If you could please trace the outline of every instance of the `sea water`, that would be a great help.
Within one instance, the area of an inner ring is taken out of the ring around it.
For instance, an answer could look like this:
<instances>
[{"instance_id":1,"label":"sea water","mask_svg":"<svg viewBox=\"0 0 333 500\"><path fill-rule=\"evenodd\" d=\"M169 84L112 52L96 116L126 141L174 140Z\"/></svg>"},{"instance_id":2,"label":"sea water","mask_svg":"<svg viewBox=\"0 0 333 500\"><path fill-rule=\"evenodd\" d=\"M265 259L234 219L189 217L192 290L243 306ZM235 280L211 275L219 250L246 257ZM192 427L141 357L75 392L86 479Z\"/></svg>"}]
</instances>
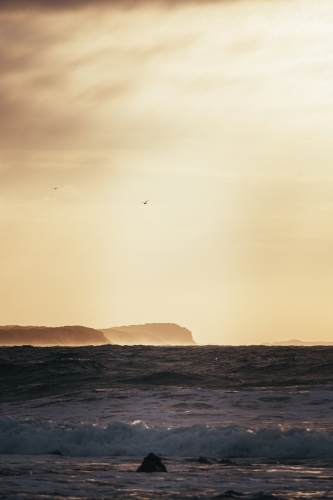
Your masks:
<instances>
[{"instance_id":1,"label":"sea water","mask_svg":"<svg viewBox=\"0 0 333 500\"><path fill-rule=\"evenodd\" d=\"M40 499L57 498L107 499L256 498L286 498L291 499L333 498L333 347L226 347L204 346L183 347L109 346L69 348L46 348L20 347L0 349L1 396L0 413L0 498ZM151 452L159 455L167 467L168 473L145 474L135 472L144 456Z\"/></svg>"}]
</instances>

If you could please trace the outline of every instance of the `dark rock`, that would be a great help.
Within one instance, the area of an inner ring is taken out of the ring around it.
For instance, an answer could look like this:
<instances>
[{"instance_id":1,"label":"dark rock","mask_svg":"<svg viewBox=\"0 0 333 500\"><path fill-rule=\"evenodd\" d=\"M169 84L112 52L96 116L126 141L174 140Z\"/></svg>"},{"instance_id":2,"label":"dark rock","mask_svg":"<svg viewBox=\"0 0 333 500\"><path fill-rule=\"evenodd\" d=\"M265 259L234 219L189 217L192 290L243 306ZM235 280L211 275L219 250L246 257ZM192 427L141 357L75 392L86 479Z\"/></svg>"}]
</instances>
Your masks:
<instances>
[{"instance_id":1,"label":"dark rock","mask_svg":"<svg viewBox=\"0 0 333 500\"><path fill-rule=\"evenodd\" d=\"M56 450L50 453L50 454L54 455L63 456L63 454L58 450Z\"/></svg>"},{"instance_id":2,"label":"dark rock","mask_svg":"<svg viewBox=\"0 0 333 500\"><path fill-rule=\"evenodd\" d=\"M198 460L199 463L211 465L215 463L215 462L211 460L206 457L200 457Z\"/></svg>"},{"instance_id":3,"label":"dark rock","mask_svg":"<svg viewBox=\"0 0 333 500\"><path fill-rule=\"evenodd\" d=\"M165 466L162 462L160 457L157 456L153 453L149 453L143 460L142 464L138 467L137 472L148 472L146 473L155 472L167 472L167 470Z\"/></svg>"},{"instance_id":4,"label":"dark rock","mask_svg":"<svg viewBox=\"0 0 333 500\"><path fill-rule=\"evenodd\" d=\"M233 465L233 462L229 459L221 459L219 462L220 464L225 465Z\"/></svg>"},{"instance_id":5,"label":"dark rock","mask_svg":"<svg viewBox=\"0 0 333 500\"><path fill-rule=\"evenodd\" d=\"M235 490L227 490L226 492L216 496L216 497L213 498L230 499L237 499L245 495L244 494L244 493L233 491Z\"/></svg>"}]
</instances>

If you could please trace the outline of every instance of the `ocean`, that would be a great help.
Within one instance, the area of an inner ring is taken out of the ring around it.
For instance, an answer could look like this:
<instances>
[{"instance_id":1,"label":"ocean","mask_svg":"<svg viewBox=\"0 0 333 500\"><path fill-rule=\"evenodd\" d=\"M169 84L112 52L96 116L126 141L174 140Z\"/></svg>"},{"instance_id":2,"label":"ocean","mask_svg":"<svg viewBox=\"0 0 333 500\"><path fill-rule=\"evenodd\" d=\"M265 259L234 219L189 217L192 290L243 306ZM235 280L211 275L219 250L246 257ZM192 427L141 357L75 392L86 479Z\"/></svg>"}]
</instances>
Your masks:
<instances>
[{"instance_id":1,"label":"ocean","mask_svg":"<svg viewBox=\"0 0 333 500\"><path fill-rule=\"evenodd\" d=\"M277 347L259 346L237 347L207 346L174 347L127 346L106 345L97 347L66 348L0 347L0 499L223 499L333 499L333 347ZM166 473L139 473L135 471L149 452L160 456L167 469Z\"/></svg>"}]
</instances>

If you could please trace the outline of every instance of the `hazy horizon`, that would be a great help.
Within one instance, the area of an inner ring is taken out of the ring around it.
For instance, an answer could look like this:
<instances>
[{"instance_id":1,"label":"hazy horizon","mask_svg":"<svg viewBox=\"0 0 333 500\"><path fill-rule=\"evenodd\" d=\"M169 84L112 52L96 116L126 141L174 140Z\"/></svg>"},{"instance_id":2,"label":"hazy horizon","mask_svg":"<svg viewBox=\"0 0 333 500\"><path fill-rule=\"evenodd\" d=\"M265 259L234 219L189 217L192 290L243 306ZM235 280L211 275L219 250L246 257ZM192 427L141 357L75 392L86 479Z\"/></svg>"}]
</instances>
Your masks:
<instances>
[{"instance_id":1,"label":"hazy horizon","mask_svg":"<svg viewBox=\"0 0 333 500\"><path fill-rule=\"evenodd\" d=\"M0 226L1 230L0 269L2 279L0 325L79 325L95 328L147 323L176 323L189 329L199 344L259 344L300 338L305 342L318 338L323 342L333 341L333 312L330 301L333 288L332 258L333 242L333 99L333 4L327 0L312 2L306 0L124 1L52 0L0 1L1 51L0 60Z\"/></svg>"},{"instance_id":2,"label":"hazy horizon","mask_svg":"<svg viewBox=\"0 0 333 500\"><path fill-rule=\"evenodd\" d=\"M153 345L160 346L164 345L169 346L189 346L193 345L202 346L208 346L221 345L229 346L236 345L231 343L221 344L215 344L211 342L198 342L193 334L193 332L189 331L194 341L194 344L186 343L182 342L180 338L178 342L174 339L172 340L168 339L167 330L165 330L166 335L164 339L164 343L160 342L163 336L159 334L160 339L157 343L150 334L154 334L154 328L148 328L146 332L142 331L133 344L133 339L129 339L125 333L127 328L140 327L157 327L158 334L158 327L167 325L179 327L182 329L187 328L183 325L179 325L168 323L146 323L138 325L115 325L107 327L97 327L92 329L103 333L108 341L117 345ZM57 326L47 325L0 325L0 332L15 330L15 332L23 330L28 330L29 336L29 345L35 345L39 347L50 347L51 345L72 346L76 346L80 345L78 336L75 344L71 342L67 342L62 335L60 344L41 344L39 338L35 344L33 333L33 329L43 329L47 330L73 328L79 327L88 328L84 325L61 325ZM255 346L277 346L282 345L299 346L297 345L308 346L333 345L333 342L312 339L307 341L299 338L290 338L282 341L277 341L273 339L269 342L264 342L256 344L247 343L242 345ZM116 338L112 338L108 336L107 332L111 333L112 330L117 332ZM102 345L96 344L94 340L90 340L87 344L86 338L84 345ZM26 341L19 341L22 343L17 343L14 339L12 345L26 345ZM6 338L6 343L1 343L2 339L0 334L0 345L9 345Z\"/></svg>"}]
</instances>

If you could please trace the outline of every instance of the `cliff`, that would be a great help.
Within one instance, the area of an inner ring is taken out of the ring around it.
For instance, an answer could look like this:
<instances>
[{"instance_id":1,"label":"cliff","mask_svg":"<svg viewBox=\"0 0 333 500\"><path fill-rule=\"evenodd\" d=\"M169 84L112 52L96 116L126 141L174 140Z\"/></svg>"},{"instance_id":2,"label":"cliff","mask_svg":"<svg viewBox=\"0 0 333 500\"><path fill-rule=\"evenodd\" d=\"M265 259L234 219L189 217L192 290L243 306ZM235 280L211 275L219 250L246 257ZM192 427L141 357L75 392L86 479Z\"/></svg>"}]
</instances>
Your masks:
<instances>
[{"instance_id":1,"label":"cliff","mask_svg":"<svg viewBox=\"0 0 333 500\"><path fill-rule=\"evenodd\" d=\"M30 326L24 327L16 326L6 326L0 327L0 345L5 346L20 346L24 345L41 346L76 346L109 344L109 341L100 330L79 326L47 327L40 327Z\"/></svg>"},{"instance_id":2,"label":"cliff","mask_svg":"<svg viewBox=\"0 0 333 500\"><path fill-rule=\"evenodd\" d=\"M196 345L192 337L192 333L187 329L176 324L170 323L147 323L149 324L114 327L101 330L108 339L114 344L127 345Z\"/></svg>"},{"instance_id":3,"label":"cliff","mask_svg":"<svg viewBox=\"0 0 333 500\"><path fill-rule=\"evenodd\" d=\"M285 341L277 341L269 345L278 346L332 346L333 344L332 342L319 341L313 342L308 342L296 339L291 339L293 340Z\"/></svg>"}]
</instances>

